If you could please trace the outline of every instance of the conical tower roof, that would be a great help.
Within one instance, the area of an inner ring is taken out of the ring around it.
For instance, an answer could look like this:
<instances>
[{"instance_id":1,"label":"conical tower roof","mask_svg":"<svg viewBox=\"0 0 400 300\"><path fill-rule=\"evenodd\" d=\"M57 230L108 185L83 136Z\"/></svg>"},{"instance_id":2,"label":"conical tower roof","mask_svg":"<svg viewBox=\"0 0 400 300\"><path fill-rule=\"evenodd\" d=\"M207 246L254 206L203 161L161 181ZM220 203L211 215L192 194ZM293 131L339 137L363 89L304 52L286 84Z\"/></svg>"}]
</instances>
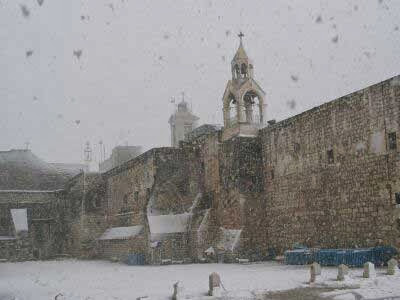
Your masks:
<instances>
[{"instance_id":1,"label":"conical tower roof","mask_svg":"<svg viewBox=\"0 0 400 300\"><path fill-rule=\"evenodd\" d=\"M233 61L239 60L248 59L247 53L246 52L243 46L242 40L240 40L240 44L238 50L237 50L235 55L233 59Z\"/></svg>"},{"instance_id":2,"label":"conical tower roof","mask_svg":"<svg viewBox=\"0 0 400 300\"><path fill-rule=\"evenodd\" d=\"M235 64L240 65L243 63L247 64L252 63L250 58L248 56L244 48L242 39L244 35L241 31L239 35L238 35L240 39L240 43L235 55L231 62L232 66L237 65Z\"/></svg>"}]
</instances>

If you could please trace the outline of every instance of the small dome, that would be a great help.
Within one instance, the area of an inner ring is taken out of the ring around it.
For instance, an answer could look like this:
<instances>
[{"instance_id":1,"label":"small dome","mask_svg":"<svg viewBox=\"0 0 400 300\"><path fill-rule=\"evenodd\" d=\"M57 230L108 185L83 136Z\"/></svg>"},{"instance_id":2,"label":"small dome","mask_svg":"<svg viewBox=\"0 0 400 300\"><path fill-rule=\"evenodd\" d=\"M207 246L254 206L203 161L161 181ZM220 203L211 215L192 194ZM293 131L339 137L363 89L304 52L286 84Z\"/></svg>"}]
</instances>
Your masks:
<instances>
[{"instance_id":1,"label":"small dome","mask_svg":"<svg viewBox=\"0 0 400 300\"><path fill-rule=\"evenodd\" d=\"M186 101L182 100L178 105L178 111L188 111L188 103Z\"/></svg>"}]
</instances>

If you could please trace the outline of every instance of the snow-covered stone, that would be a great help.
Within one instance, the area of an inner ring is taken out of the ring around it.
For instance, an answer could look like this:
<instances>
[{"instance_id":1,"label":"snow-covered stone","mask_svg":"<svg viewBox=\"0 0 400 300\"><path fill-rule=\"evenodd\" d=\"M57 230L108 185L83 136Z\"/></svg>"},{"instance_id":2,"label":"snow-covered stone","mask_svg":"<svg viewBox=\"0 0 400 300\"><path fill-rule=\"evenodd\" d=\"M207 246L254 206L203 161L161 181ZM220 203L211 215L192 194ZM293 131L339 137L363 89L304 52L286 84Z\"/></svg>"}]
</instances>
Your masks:
<instances>
[{"instance_id":1,"label":"snow-covered stone","mask_svg":"<svg viewBox=\"0 0 400 300\"><path fill-rule=\"evenodd\" d=\"M319 263L315 262L310 266L314 266L316 276L317 275L321 275L321 265Z\"/></svg>"},{"instance_id":2,"label":"snow-covered stone","mask_svg":"<svg viewBox=\"0 0 400 300\"><path fill-rule=\"evenodd\" d=\"M209 294L210 296L214 296L214 289L216 288L220 288L221 284L221 280L219 274L215 272L214 272L209 275Z\"/></svg>"},{"instance_id":3,"label":"snow-covered stone","mask_svg":"<svg viewBox=\"0 0 400 300\"><path fill-rule=\"evenodd\" d=\"M337 279L338 281L342 281L348 278L349 269L348 266L344 265L345 264L341 264L338 266L338 270Z\"/></svg>"},{"instance_id":4,"label":"snow-covered stone","mask_svg":"<svg viewBox=\"0 0 400 300\"><path fill-rule=\"evenodd\" d=\"M211 296L217 297L221 297L222 295L222 291L221 287L214 287L212 292Z\"/></svg>"},{"instance_id":5,"label":"snow-covered stone","mask_svg":"<svg viewBox=\"0 0 400 300\"><path fill-rule=\"evenodd\" d=\"M172 300L179 300L184 299L184 288L183 284L179 281L173 285L173 293Z\"/></svg>"},{"instance_id":6,"label":"snow-covered stone","mask_svg":"<svg viewBox=\"0 0 400 300\"><path fill-rule=\"evenodd\" d=\"M321 267L318 263L314 262L310 267L310 283L314 283L316 280L317 275L321 275Z\"/></svg>"},{"instance_id":7,"label":"snow-covered stone","mask_svg":"<svg viewBox=\"0 0 400 300\"><path fill-rule=\"evenodd\" d=\"M375 267L373 263L369 262L367 262L364 264L363 277L366 278L372 278L376 277Z\"/></svg>"},{"instance_id":8,"label":"snow-covered stone","mask_svg":"<svg viewBox=\"0 0 400 300\"><path fill-rule=\"evenodd\" d=\"M395 259L393 258L389 260L387 264L388 264L387 274L390 275L394 275L398 273L399 271L398 265L398 261Z\"/></svg>"}]
</instances>

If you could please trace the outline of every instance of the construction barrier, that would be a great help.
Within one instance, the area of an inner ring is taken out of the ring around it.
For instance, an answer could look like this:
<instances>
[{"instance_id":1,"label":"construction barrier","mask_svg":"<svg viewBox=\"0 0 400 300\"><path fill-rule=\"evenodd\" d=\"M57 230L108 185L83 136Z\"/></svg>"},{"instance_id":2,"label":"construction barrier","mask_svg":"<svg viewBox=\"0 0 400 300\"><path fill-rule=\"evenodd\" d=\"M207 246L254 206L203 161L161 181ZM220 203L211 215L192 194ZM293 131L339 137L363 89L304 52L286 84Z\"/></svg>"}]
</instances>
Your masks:
<instances>
[{"instance_id":1,"label":"construction barrier","mask_svg":"<svg viewBox=\"0 0 400 300\"><path fill-rule=\"evenodd\" d=\"M390 259L398 253L395 248L388 246L379 246L381 247L350 249L298 249L285 251L284 255L286 264L293 265L304 265L316 262L323 266L336 266L343 264L354 267L362 267L367 262L371 262L378 266L384 265Z\"/></svg>"}]
</instances>

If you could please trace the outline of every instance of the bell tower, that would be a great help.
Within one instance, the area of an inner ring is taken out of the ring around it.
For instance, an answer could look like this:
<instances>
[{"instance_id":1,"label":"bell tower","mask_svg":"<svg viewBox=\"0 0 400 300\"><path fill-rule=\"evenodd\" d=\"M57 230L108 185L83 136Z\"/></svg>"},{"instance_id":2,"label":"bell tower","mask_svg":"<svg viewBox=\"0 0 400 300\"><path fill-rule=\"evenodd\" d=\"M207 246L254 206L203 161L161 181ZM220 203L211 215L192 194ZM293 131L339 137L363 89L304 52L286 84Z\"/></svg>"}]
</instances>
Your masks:
<instances>
[{"instance_id":1,"label":"bell tower","mask_svg":"<svg viewBox=\"0 0 400 300\"><path fill-rule=\"evenodd\" d=\"M182 93L182 101L177 105L177 109L175 111L170 117L169 121L171 132L171 147L179 147L179 142L184 140L191 131L196 128L199 118L193 114L189 108L188 104L184 98L184 93Z\"/></svg>"},{"instance_id":2,"label":"bell tower","mask_svg":"<svg viewBox=\"0 0 400 300\"><path fill-rule=\"evenodd\" d=\"M223 110L224 124L223 139L225 140L238 135L252 136L256 136L258 131L264 124L264 103L265 93L260 86L254 79L254 66L243 47L243 39L244 35L241 31L239 35L240 43L235 55L231 63L232 79L227 83L223 97Z\"/></svg>"}]
</instances>

